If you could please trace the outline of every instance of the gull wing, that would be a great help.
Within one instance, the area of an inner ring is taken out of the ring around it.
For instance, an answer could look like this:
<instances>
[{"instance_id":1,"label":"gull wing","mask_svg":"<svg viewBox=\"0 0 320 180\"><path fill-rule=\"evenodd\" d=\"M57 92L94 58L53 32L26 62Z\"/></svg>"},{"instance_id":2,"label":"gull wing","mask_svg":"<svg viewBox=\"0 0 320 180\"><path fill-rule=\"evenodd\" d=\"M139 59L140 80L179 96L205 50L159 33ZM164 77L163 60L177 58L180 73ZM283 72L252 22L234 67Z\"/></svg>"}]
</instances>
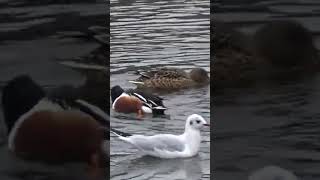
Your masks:
<instances>
[{"instance_id":1,"label":"gull wing","mask_svg":"<svg viewBox=\"0 0 320 180\"><path fill-rule=\"evenodd\" d=\"M160 150L172 152L183 152L185 149L185 145L179 137L175 135L166 134L162 134L160 135L151 136L147 136L137 135L131 136L129 142L138 148L145 151L151 151Z\"/></svg>"}]
</instances>

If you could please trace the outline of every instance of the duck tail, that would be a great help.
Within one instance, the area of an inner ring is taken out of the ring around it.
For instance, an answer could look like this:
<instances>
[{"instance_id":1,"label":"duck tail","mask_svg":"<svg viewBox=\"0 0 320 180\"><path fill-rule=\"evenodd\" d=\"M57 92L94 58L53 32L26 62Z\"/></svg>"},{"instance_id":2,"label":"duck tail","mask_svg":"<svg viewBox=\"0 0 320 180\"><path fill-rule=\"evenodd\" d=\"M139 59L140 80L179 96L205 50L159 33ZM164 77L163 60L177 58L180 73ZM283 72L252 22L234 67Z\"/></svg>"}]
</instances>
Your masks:
<instances>
[{"instance_id":1,"label":"duck tail","mask_svg":"<svg viewBox=\"0 0 320 180\"><path fill-rule=\"evenodd\" d=\"M168 108L161 106L156 106L158 107L154 107L154 109L159 110L166 110Z\"/></svg>"},{"instance_id":2,"label":"duck tail","mask_svg":"<svg viewBox=\"0 0 320 180\"><path fill-rule=\"evenodd\" d=\"M158 107L153 107L152 109L152 113L155 115L164 115L164 111L168 108L166 108L162 106L156 106Z\"/></svg>"}]
</instances>

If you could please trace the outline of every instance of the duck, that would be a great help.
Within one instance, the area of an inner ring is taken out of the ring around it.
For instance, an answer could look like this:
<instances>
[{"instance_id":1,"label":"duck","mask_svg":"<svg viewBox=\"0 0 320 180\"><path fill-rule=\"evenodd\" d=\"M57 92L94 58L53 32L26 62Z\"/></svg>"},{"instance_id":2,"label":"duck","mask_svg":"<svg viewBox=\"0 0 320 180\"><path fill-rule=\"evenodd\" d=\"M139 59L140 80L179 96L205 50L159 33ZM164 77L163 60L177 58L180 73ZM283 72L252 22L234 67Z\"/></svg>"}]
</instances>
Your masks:
<instances>
[{"instance_id":1,"label":"duck","mask_svg":"<svg viewBox=\"0 0 320 180\"><path fill-rule=\"evenodd\" d=\"M306 66L319 64L319 55L316 47L313 40L313 35L311 31L298 22L293 20L276 20L274 21L268 22L265 24L255 32L252 38L253 40L253 51L257 57L260 57L266 60L275 66L283 68L294 67L299 67L304 70Z\"/></svg>"},{"instance_id":2,"label":"duck","mask_svg":"<svg viewBox=\"0 0 320 180\"><path fill-rule=\"evenodd\" d=\"M64 67L69 68L76 71L81 73L86 79L85 83L89 88L101 86L105 93L105 85L109 80L110 75L109 70L109 64L108 63L110 59L110 36L107 32L108 28L100 26L90 26L87 31L82 37L80 35L72 38L81 38L85 40L95 41L97 43L97 47L88 53L80 57L69 59L58 59L57 63Z\"/></svg>"},{"instance_id":3,"label":"duck","mask_svg":"<svg viewBox=\"0 0 320 180\"><path fill-rule=\"evenodd\" d=\"M319 58L318 51L313 41L313 35L308 29L298 22L291 20L276 20L265 23L252 34L247 34L234 28L234 26L221 22L211 29L216 32L211 38L212 41L216 42L214 48L215 52L211 59L212 70L213 78L210 79L214 85L214 90L222 90L226 88L245 87L252 85L256 85L271 80L276 80L297 78L318 72L319 62Z\"/></svg>"},{"instance_id":4,"label":"duck","mask_svg":"<svg viewBox=\"0 0 320 180\"><path fill-rule=\"evenodd\" d=\"M99 106L105 108L105 107L110 105L110 103L106 103L105 99L100 97L105 96L106 89L110 89L109 84L109 79L110 75L109 73L109 69L106 62L108 61L109 55L105 53L106 49L102 47L99 47L88 55L83 57L78 58L69 60L64 60L57 62L62 66L73 70L79 73L83 76L85 80L82 84L77 87L78 91L81 91L81 98L86 100ZM110 109L109 106L105 109Z\"/></svg>"},{"instance_id":5,"label":"duck","mask_svg":"<svg viewBox=\"0 0 320 180\"><path fill-rule=\"evenodd\" d=\"M109 126L109 117L100 108L81 99L77 99L75 95L70 96L74 90L70 90L65 97L69 97L64 99L60 93L53 93L47 92L28 75L19 75L7 82L2 91L2 104L4 115L5 124L7 128L8 138L8 149L17 157L24 160L42 162L50 164L63 164L67 162L82 162L87 164L87 173L90 178L94 179L104 176L104 171L106 160L108 155L105 151L107 148L106 143L108 140L106 136ZM65 91L60 89L58 92Z\"/></svg>"},{"instance_id":6,"label":"duck","mask_svg":"<svg viewBox=\"0 0 320 180\"><path fill-rule=\"evenodd\" d=\"M129 113L137 113L139 117L146 113L157 115L163 115L165 110L168 109L164 106L163 102L163 98L160 97L149 92L135 89L131 89L125 90L121 87L118 85L111 87L112 110L113 109L118 112Z\"/></svg>"},{"instance_id":7,"label":"duck","mask_svg":"<svg viewBox=\"0 0 320 180\"><path fill-rule=\"evenodd\" d=\"M149 71L145 71L145 72L140 71L136 72L141 76L139 78L133 81L128 81L131 83L135 84L139 90L140 89L146 88L149 89L170 90L174 90L187 88L199 86L206 85L208 84L210 79L208 75L208 72L202 68L194 68L189 72L187 72L181 69L177 68L157 68L159 69L154 69Z\"/></svg>"}]
</instances>

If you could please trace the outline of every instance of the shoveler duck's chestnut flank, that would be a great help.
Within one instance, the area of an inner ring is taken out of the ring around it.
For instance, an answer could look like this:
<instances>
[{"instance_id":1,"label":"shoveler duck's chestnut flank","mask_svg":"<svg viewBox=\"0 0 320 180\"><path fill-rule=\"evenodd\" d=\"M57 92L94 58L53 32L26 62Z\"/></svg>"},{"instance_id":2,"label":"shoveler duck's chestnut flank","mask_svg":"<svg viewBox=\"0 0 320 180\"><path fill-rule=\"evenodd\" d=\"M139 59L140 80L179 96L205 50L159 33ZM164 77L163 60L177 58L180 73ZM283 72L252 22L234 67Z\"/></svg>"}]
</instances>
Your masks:
<instances>
[{"instance_id":1,"label":"shoveler duck's chestnut flank","mask_svg":"<svg viewBox=\"0 0 320 180\"><path fill-rule=\"evenodd\" d=\"M125 91L124 89L117 85L111 88L111 96L113 104L112 103L112 108L116 111L126 113L130 113L137 112L140 116L144 113L163 114L166 109L167 108L163 105L162 98L153 94L146 92L142 92L144 91L130 89Z\"/></svg>"},{"instance_id":2,"label":"shoveler duck's chestnut flank","mask_svg":"<svg viewBox=\"0 0 320 180\"><path fill-rule=\"evenodd\" d=\"M24 75L15 78L7 83L3 90L2 102L5 120L8 130L8 148L15 154L22 159L39 161L50 163L81 162L87 162L90 176L91 175L96 177L103 174L106 161L106 154L103 150L104 148L105 132L108 127L104 126L102 123L107 124L107 115L100 109L82 100L78 99L73 101L71 97L65 101L56 95L52 97L46 96L46 92L28 76Z\"/></svg>"},{"instance_id":3,"label":"shoveler duck's chestnut flank","mask_svg":"<svg viewBox=\"0 0 320 180\"><path fill-rule=\"evenodd\" d=\"M208 72L205 70L201 68L195 68L193 69L188 73L183 70L175 68L159 68L161 69L150 70L152 71L141 72L137 72L142 76L137 79L138 80L133 81L129 81L134 84L139 88L147 88L158 89L169 90L180 89L198 86L204 85L208 85L210 78L209 80Z\"/></svg>"}]
</instances>

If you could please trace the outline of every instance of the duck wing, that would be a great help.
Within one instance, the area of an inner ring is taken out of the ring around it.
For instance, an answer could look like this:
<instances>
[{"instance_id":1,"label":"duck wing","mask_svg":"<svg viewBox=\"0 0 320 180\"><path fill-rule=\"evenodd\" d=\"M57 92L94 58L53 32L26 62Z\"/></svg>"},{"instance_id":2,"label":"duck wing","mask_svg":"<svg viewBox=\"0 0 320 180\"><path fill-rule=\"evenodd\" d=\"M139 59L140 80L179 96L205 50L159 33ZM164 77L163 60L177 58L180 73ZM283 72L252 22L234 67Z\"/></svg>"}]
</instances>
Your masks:
<instances>
[{"instance_id":1,"label":"duck wing","mask_svg":"<svg viewBox=\"0 0 320 180\"><path fill-rule=\"evenodd\" d=\"M187 73L183 70L176 68L158 68L156 69L155 69L147 71L138 71L138 73L141 77L138 78L138 80L151 79L168 78L176 79L177 78L185 78L187 77Z\"/></svg>"},{"instance_id":2,"label":"duck wing","mask_svg":"<svg viewBox=\"0 0 320 180\"><path fill-rule=\"evenodd\" d=\"M141 100L144 104L145 105L151 108L153 108L160 107L165 108L165 107L162 101L164 99L160 97L151 93L145 91L129 89L129 90L126 91L126 93L136 97Z\"/></svg>"}]
</instances>

